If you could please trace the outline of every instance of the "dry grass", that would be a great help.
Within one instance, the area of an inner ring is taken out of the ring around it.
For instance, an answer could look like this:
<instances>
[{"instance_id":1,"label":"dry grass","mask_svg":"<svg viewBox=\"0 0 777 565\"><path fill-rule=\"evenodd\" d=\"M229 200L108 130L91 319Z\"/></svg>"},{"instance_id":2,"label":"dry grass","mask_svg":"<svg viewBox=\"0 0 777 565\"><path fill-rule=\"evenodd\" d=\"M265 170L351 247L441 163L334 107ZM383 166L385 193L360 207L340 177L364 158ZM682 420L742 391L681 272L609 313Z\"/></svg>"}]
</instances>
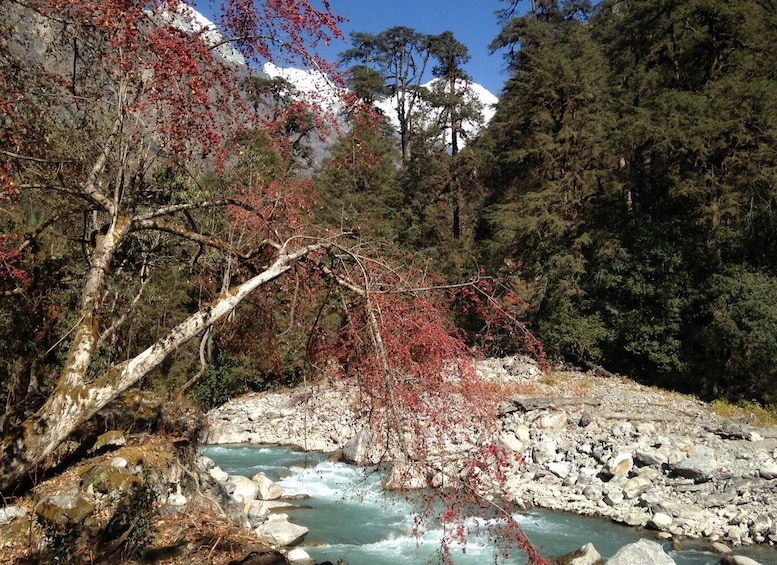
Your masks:
<instances>
[{"instance_id":1,"label":"dry grass","mask_svg":"<svg viewBox=\"0 0 777 565\"><path fill-rule=\"evenodd\" d=\"M755 426L764 427L777 425L777 407L766 407L762 406L756 402L742 402L735 404L730 403L724 400L715 400L710 405L711 409L718 415L725 418Z\"/></svg>"}]
</instances>

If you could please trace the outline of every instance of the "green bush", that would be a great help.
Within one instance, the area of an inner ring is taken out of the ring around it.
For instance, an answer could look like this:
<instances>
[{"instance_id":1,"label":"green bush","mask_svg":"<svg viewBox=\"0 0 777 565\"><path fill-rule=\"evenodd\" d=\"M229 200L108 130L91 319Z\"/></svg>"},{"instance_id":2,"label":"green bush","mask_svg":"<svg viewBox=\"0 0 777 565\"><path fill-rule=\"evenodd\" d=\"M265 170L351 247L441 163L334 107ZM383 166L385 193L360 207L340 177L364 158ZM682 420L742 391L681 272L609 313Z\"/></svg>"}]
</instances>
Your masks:
<instances>
[{"instance_id":1,"label":"green bush","mask_svg":"<svg viewBox=\"0 0 777 565\"><path fill-rule=\"evenodd\" d=\"M715 396L726 396L734 400L758 400L768 405L777 403L777 390L774 385L777 378L777 278L765 273L748 271L742 268L734 268L724 274L712 276L706 302L705 323L699 331L697 353L705 370L701 377L706 393Z\"/></svg>"}]
</instances>

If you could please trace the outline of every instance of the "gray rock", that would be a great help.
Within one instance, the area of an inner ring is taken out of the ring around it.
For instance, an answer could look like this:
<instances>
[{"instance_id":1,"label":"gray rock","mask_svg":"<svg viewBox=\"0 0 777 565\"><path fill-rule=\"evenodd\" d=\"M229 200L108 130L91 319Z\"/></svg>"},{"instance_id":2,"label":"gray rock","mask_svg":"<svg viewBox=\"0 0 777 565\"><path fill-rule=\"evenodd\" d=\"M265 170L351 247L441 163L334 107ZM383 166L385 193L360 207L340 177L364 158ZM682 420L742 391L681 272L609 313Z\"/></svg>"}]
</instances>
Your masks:
<instances>
[{"instance_id":1,"label":"gray rock","mask_svg":"<svg viewBox=\"0 0 777 565\"><path fill-rule=\"evenodd\" d=\"M372 431L369 426L365 425L349 440L345 444L342 449L343 458L347 462L359 465L362 465L371 463L370 447L372 443Z\"/></svg>"},{"instance_id":2,"label":"gray rock","mask_svg":"<svg viewBox=\"0 0 777 565\"><path fill-rule=\"evenodd\" d=\"M673 520L671 516L665 513L661 512L657 512L648 521L646 525L649 528L661 531L667 531L673 523Z\"/></svg>"},{"instance_id":3,"label":"gray rock","mask_svg":"<svg viewBox=\"0 0 777 565\"><path fill-rule=\"evenodd\" d=\"M638 497L650 488L653 483L647 477L641 476L636 476L627 480L623 487L622 493L625 498L630 500Z\"/></svg>"},{"instance_id":4,"label":"gray rock","mask_svg":"<svg viewBox=\"0 0 777 565\"><path fill-rule=\"evenodd\" d=\"M622 503L624 499L622 492L617 490L612 490L604 493L603 499L606 504L613 507L618 505Z\"/></svg>"},{"instance_id":5,"label":"gray rock","mask_svg":"<svg viewBox=\"0 0 777 565\"><path fill-rule=\"evenodd\" d=\"M258 487L257 499L268 501L269 500L277 500L283 496L283 491L275 482L270 479L263 473L256 473L251 479Z\"/></svg>"},{"instance_id":6,"label":"gray rock","mask_svg":"<svg viewBox=\"0 0 777 565\"><path fill-rule=\"evenodd\" d=\"M759 476L764 479L769 480L777 478L777 463L768 462L759 467Z\"/></svg>"},{"instance_id":7,"label":"gray rock","mask_svg":"<svg viewBox=\"0 0 777 565\"><path fill-rule=\"evenodd\" d=\"M709 547L709 550L714 553L721 555L728 555L732 553L731 548L727 545L723 543L719 542L712 542Z\"/></svg>"},{"instance_id":8,"label":"gray rock","mask_svg":"<svg viewBox=\"0 0 777 565\"><path fill-rule=\"evenodd\" d=\"M215 480L219 482L226 482L229 478L229 474L224 471L218 466L214 466L208 470L208 474Z\"/></svg>"},{"instance_id":9,"label":"gray rock","mask_svg":"<svg viewBox=\"0 0 777 565\"><path fill-rule=\"evenodd\" d=\"M654 466L659 467L669 461L666 455L658 450L648 447L642 447L635 450L634 455L634 459L638 464L648 466Z\"/></svg>"},{"instance_id":10,"label":"gray rock","mask_svg":"<svg viewBox=\"0 0 777 565\"><path fill-rule=\"evenodd\" d=\"M563 479L569 476L571 468L569 463L565 462L550 462L547 466L548 470L558 477Z\"/></svg>"},{"instance_id":11,"label":"gray rock","mask_svg":"<svg viewBox=\"0 0 777 565\"><path fill-rule=\"evenodd\" d=\"M230 476L227 482L227 487L232 497L239 503L249 503L256 498L259 492L259 486L249 478L241 476Z\"/></svg>"},{"instance_id":12,"label":"gray rock","mask_svg":"<svg viewBox=\"0 0 777 565\"><path fill-rule=\"evenodd\" d=\"M744 556L728 555L721 558L721 565L761 565L758 561Z\"/></svg>"},{"instance_id":13,"label":"gray rock","mask_svg":"<svg viewBox=\"0 0 777 565\"><path fill-rule=\"evenodd\" d=\"M540 464L548 463L556 459L556 446L553 442L547 441L543 441L534 446L532 453L532 459L535 463Z\"/></svg>"},{"instance_id":14,"label":"gray rock","mask_svg":"<svg viewBox=\"0 0 777 565\"><path fill-rule=\"evenodd\" d=\"M0 524L3 524L12 520L25 517L28 513L26 509L18 506L8 506L0 509Z\"/></svg>"},{"instance_id":15,"label":"gray rock","mask_svg":"<svg viewBox=\"0 0 777 565\"><path fill-rule=\"evenodd\" d=\"M595 486L591 485L585 487L582 492L583 496L589 500L593 501L597 501L602 499L602 490Z\"/></svg>"},{"instance_id":16,"label":"gray rock","mask_svg":"<svg viewBox=\"0 0 777 565\"><path fill-rule=\"evenodd\" d=\"M633 466L633 461L631 453L625 452L621 452L608 460L605 468L606 474L612 477L624 476L628 474L631 470Z\"/></svg>"},{"instance_id":17,"label":"gray rock","mask_svg":"<svg viewBox=\"0 0 777 565\"><path fill-rule=\"evenodd\" d=\"M717 470L718 464L715 458L715 451L709 447L697 445L690 456L677 464L674 468L674 472L680 476L698 481L708 481L713 478Z\"/></svg>"},{"instance_id":18,"label":"gray rock","mask_svg":"<svg viewBox=\"0 0 777 565\"><path fill-rule=\"evenodd\" d=\"M510 433L504 432L497 437L500 445L509 451L516 452L523 452L524 448L524 444L517 437L514 433Z\"/></svg>"},{"instance_id":19,"label":"gray rock","mask_svg":"<svg viewBox=\"0 0 777 565\"><path fill-rule=\"evenodd\" d=\"M605 562L602 557L592 544L588 543L577 550L553 560L553 562L559 565L600 565Z\"/></svg>"},{"instance_id":20,"label":"gray rock","mask_svg":"<svg viewBox=\"0 0 777 565\"><path fill-rule=\"evenodd\" d=\"M555 413L542 415L537 423L537 426L542 429L551 430L560 430L566 427L568 420L567 415L563 412L559 412Z\"/></svg>"},{"instance_id":21,"label":"gray rock","mask_svg":"<svg viewBox=\"0 0 777 565\"><path fill-rule=\"evenodd\" d=\"M621 548L613 557L606 561L606 565L675 565L675 561L668 555L664 551L662 545L656 542L644 539L642 539L634 543L629 544Z\"/></svg>"},{"instance_id":22,"label":"gray rock","mask_svg":"<svg viewBox=\"0 0 777 565\"><path fill-rule=\"evenodd\" d=\"M289 522L287 514L270 514L267 520L254 530L255 534L264 542L273 545L282 547L296 545L302 542L309 531L308 528Z\"/></svg>"},{"instance_id":23,"label":"gray rock","mask_svg":"<svg viewBox=\"0 0 777 565\"><path fill-rule=\"evenodd\" d=\"M286 559L291 563L300 563L304 564L313 563L314 561L306 551L301 548L294 548L286 553Z\"/></svg>"}]
</instances>

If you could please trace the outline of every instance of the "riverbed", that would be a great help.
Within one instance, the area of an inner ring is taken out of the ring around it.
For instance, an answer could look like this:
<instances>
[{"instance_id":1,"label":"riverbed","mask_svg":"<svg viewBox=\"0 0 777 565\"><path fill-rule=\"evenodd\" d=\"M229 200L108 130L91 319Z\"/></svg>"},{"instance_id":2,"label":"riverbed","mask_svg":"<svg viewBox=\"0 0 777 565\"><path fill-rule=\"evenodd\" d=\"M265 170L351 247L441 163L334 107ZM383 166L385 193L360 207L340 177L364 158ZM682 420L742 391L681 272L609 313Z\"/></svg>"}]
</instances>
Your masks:
<instances>
[{"instance_id":1,"label":"riverbed","mask_svg":"<svg viewBox=\"0 0 777 565\"><path fill-rule=\"evenodd\" d=\"M372 565L435 562L444 531L440 523L431 523L420 537L413 534L418 508L400 495L383 491L381 487L383 476L378 472L328 460L327 454L312 452L303 453L286 447L246 445L220 445L203 447L203 453L212 459L228 473L249 476L261 471L279 484L287 497L293 498L298 507L287 512L295 522L308 528L310 532L305 541L306 551L317 559L335 562L342 558L350 565ZM582 517L567 513L538 510L515 515L523 530L545 556L557 556L572 552L590 541L605 558L612 556L621 547L642 537L653 539L655 532L631 528L604 520ZM496 547L488 537L489 523L474 515L465 521L470 529L484 532L479 536L472 534L464 546L454 546L452 555L456 564L471 565L494 562ZM681 550L673 550L668 542L665 549L678 565L718 565L721 557L705 550L708 544L686 540ZM737 548L737 553L755 559L763 565L777 565L777 551L768 547ZM524 564L527 559L517 550L512 550L504 564Z\"/></svg>"}]
</instances>

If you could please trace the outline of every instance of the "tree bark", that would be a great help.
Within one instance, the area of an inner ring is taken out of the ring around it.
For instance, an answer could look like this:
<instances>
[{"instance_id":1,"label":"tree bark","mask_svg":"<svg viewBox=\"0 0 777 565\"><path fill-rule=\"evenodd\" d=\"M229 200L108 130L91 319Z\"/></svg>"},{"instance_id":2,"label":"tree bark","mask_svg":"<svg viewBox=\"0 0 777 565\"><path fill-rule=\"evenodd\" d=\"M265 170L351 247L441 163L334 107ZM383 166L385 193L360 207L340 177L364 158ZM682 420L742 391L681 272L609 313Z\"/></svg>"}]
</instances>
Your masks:
<instances>
[{"instance_id":1,"label":"tree bark","mask_svg":"<svg viewBox=\"0 0 777 565\"><path fill-rule=\"evenodd\" d=\"M326 240L292 251L282 248L274 262L261 273L231 289L208 306L192 315L134 358L115 365L104 374L90 382L84 380L96 341L85 337L71 348L71 353L55 390L38 412L7 432L0 441L0 491L5 491L20 481L28 473L40 465L69 435L101 409L155 368L172 352L227 315L249 294L289 270L295 262L316 251L330 246Z\"/></svg>"}]
</instances>

